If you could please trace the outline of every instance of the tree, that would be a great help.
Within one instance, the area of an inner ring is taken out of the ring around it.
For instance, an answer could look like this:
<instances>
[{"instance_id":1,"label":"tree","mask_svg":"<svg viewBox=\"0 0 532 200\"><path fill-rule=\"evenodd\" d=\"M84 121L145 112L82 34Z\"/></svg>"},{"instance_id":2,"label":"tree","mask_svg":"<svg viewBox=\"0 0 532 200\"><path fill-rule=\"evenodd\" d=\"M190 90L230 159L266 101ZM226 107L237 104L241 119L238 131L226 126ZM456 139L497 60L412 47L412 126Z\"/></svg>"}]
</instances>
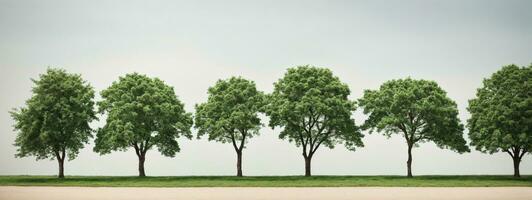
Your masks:
<instances>
[{"instance_id":1,"label":"tree","mask_svg":"<svg viewBox=\"0 0 532 200\"><path fill-rule=\"evenodd\" d=\"M467 125L469 130L469 136L471 140L471 145L475 146L478 151L492 154L501 151L508 153L513 158L514 174L515 177L520 177L519 166L524 154L532 152L532 64L527 67L519 67L515 65L511 65L505 66L483 82L483 86L477 90L476 98L470 100L467 108L471 115Z\"/></svg>"},{"instance_id":2,"label":"tree","mask_svg":"<svg viewBox=\"0 0 532 200\"><path fill-rule=\"evenodd\" d=\"M433 141L439 148L448 148L461 153L470 151L463 137L463 126L458 118L458 112L456 103L447 97L445 91L438 86L436 82L423 80L415 80L408 78L403 79L387 81L377 90L365 90L363 96L359 101L360 106L364 108L364 114L369 114L368 118L363 125L363 129L369 129L371 134L374 130L381 132L386 136L390 138L392 134L399 134L404 137L408 146L407 176L412 178L412 148L422 142Z\"/></svg>"},{"instance_id":3,"label":"tree","mask_svg":"<svg viewBox=\"0 0 532 200\"><path fill-rule=\"evenodd\" d=\"M96 119L93 100L94 96L94 89L77 74L70 74L61 69L48 69L46 73L39 76L39 80L32 80L35 85L32 90L33 95L30 99L26 101L26 107L15 109L10 113L15 122L14 128L18 133L14 145L18 147L16 157L35 156L37 160L50 158L58 161L59 169L58 178L64 178L64 161L67 156L69 160L75 159L80 151L92 136L92 130L89 125L92 120Z\"/></svg>"},{"instance_id":4,"label":"tree","mask_svg":"<svg viewBox=\"0 0 532 200\"><path fill-rule=\"evenodd\" d=\"M195 125L198 129L197 137L199 138L204 135L208 135L208 139L224 143L231 143L237 154L237 176L242 176L242 152L246 142L254 136L259 134L259 130L262 125L258 116L263 106L264 101L264 97L263 93L257 90L254 82L238 77L233 77L227 80L219 80L216 85L208 89L208 102L196 105Z\"/></svg>"},{"instance_id":5,"label":"tree","mask_svg":"<svg viewBox=\"0 0 532 200\"><path fill-rule=\"evenodd\" d=\"M177 139L182 136L191 139L191 134L192 118L190 113L185 112L184 106L177 98L172 87L168 86L164 82L157 78L150 78L144 75L133 73L119 78L119 82L113 82L111 86L105 90L101 92L103 100L98 103L100 113L107 113L107 119L104 127L98 130L95 144L94 151L102 154L106 154L116 150L124 151L131 147L133 147L139 160L138 170L141 177L145 176L144 164L146 157L146 152L156 146L163 156L174 157L176 153L180 151Z\"/></svg>"},{"instance_id":6,"label":"tree","mask_svg":"<svg viewBox=\"0 0 532 200\"><path fill-rule=\"evenodd\" d=\"M279 139L287 139L302 148L302 154L305 160L305 176L311 176L311 159L319 147L323 145L329 148L333 148L335 144L343 142L348 149L353 150L357 147L363 147L361 139L363 136L355 125L354 119L350 118L356 107L355 102L351 101L347 98L350 93L348 86L340 81L329 69L313 67L308 65L288 69L283 78L277 81L274 85L274 91L269 97L269 103L266 107L266 114L271 117L269 125L273 128L277 126L284 128L279 135Z\"/></svg>"}]
</instances>

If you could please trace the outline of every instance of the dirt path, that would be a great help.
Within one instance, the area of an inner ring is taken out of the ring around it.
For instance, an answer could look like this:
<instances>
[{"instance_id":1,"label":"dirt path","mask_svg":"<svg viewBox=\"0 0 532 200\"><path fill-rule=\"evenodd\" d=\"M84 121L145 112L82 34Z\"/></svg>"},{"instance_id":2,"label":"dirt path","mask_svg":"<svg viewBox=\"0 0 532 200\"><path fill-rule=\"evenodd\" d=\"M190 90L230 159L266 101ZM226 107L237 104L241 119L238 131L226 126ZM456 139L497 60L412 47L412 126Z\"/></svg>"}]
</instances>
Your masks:
<instances>
[{"instance_id":1,"label":"dirt path","mask_svg":"<svg viewBox=\"0 0 532 200\"><path fill-rule=\"evenodd\" d=\"M426 200L453 199L462 199L466 200L477 199L490 200L494 199L515 200L532 200L532 187L461 188L426 188L376 187L327 188L134 188L90 187L24 187L6 186L0 188L0 200L69 200L73 199L82 200L117 200L126 199L131 200L140 199L144 200L148 199L153 200L179 199L194 200L211 200L215 199L224 200L246 200L279 199L324 200L322 199L335 200L360 199L369 200L374 199L385 200L389 199L400 200L407 200L422 199Z\"/></svg>"}]
</instances>

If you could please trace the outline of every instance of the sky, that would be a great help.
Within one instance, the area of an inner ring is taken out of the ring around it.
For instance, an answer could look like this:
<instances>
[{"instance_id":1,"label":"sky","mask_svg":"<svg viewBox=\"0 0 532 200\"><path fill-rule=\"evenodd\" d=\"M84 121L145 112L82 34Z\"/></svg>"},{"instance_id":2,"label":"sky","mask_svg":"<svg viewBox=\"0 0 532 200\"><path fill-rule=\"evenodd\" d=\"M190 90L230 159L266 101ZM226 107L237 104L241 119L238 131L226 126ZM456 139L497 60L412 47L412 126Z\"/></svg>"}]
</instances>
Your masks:
<instances>
[{"instance_id":1,"label":"sky","mask_svg":"<svg viewBox=\"0 0 532 200\"><path fill-rule=\"evenodd\" d=\"M188 112L194 112L194 105L206 101L208 88L219 79L240 76L255 81L259 89L268 93L273 90L273 83L283 76L287 68L308 64L331 69L351 90L350 99L355 100L361 97L365 89L375 89L388 80L409 77L436 81L458 105L460 119L464 123L470 116L466 109L468 99L474 98L476 89L481 86L482 80L507 64L529 65L532 61L532 1L495 1L489 0L447 1L248 1L45 1L0 0L0 132L0 175L52 175L57 173L57 162L53 160L37 160L33 157L15 158L13 122L8 112L24 105L25 100L31 97L32 78L36 78L49 67L57 67L79 74L99 92L123 75L136 72L159 78L172 86ZM364 133L364 147L350 152L342 144L333 149L321 147L313 158L312 169L314 175L406 175L407 147L403 137ZM231 145L211 142L204 138L190 140L180 139L181 151L175 158L164 157L154 149L148 152L146 160L146 173L153 176L184 175L234 175L236 171L236 155ZM506 153L484 154L473 149L471 153L459 154L449 150L438 148L428 141L413 150L413 175L440 174L513 174L512 160ZM252 138L243 153L243 175L304 175L304 162L300 149L293 144L277 138L281 129L264 126L259 137ZM137 158L133 150L102 155L92 152L93 144L92 139L75 159L65 163L65 175L137 175ZM522 160L521 174L532 174L532 154ZM366 118L359 109L353 116L359 126ZM103 126L105 121L102 115L101 120L90 124L95 129ZM268 118L263 116L263 124L267 124Z\"/></svg>"}]
</instances>

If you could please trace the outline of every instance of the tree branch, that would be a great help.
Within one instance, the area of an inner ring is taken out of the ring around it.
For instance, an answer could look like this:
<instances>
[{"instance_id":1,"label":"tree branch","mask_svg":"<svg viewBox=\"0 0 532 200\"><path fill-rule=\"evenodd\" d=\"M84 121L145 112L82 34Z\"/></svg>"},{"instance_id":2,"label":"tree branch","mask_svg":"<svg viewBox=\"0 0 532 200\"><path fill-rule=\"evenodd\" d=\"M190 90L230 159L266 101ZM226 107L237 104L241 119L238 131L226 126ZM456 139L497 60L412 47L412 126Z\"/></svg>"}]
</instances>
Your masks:
<instances>
[{"instance_id":1,"label":"tree branch","mask_svg":"<svg viewBox=\"0 0 532 200\"><path fill-rule=\"evenodd\" d=\"M245 141L247 135L247 131L245 130L241 130L242 138L239 148L240 152L243 148L245 143Z\"/></svg>"},{"instance_id":2,"label":"tree branch","mask_svg":"<svg viewBox=\"0 0 532 200\"><path fill-rule=\"evenodd\" d=\"M239 149L238 148L235 140L236 140L234 136L234 133L230 133L231 137L231 139L233 146L237 152Z\"/></svg>"},{"instance_id":3,"label":"tree branch","mask_svg":"<svg viewBox=\"0 0 532 200\"><path fill-rule=\"evenodd\" d=\"M520 156L519 157L521 160L522 158L528 151L528 149L524 148L522 151Z\"/></svg>"},{"instance_id":4,"label":"tree branch","mask_svg":"<svg viewBox=\"0 0 532 200\"><path fill-rule=\"evenodd\" d=\"M410 145L414 143L410 140L413 139L409 137L411 136L409 135L405 125L403 123L399 123L398 125L399 129L403 131L405 139L406 139L408 145Z\"/></svg>"},{"instance_id":5,"label":"tree branch","mask_svg":"<svg viewBox=\"0 0 532 200\"><path fill-rule=\"evenodd\" d=\"M330 132L329 130L326 134L325 132L325 135L318 143L312 151L311 153L314 154L322 143L326 140L327 140L327 138L331 136L329 136Z\"/></svg>"},{"instance_id":6,"label":"tree branch","mask_svg":"<svg viewBox=\"0 0 532 200\"><path fill-rule=\"evenodd\" d=\"M235 130L230 130L224 126L222 126L222 130L223 128L225 132L226 131L228 133L233 133L234 131Z\"/></svg>"},{"instance_id":7,"label":"tree branch","mask_svg":"<svg viewBox=\"0 0 532 200\"><path fill-rule=\"evenodd\" d=\"M63 148L62 150L61 161L64 161L65 160L65 156L66 150Z\"/></svg>"},{"instance_id":8,"label":"tree branch","mask_svg":"<svg viewBox=\"0 0 532 200\"><path fill-rule=\"evenodd\" d=\"M138 144L136 142L131 144L133 145L133 146L138 157L141 157L140 150Z\"/></svg>"},{"instance_id":9,"label":"tree branch","mask_svg":"<svg viewBox=\"0 0 532 200\"><path fill-rule=\"evenodd\" d=\"M521 148L518 146L514 146L512 148L513 150L513 154L515 157L519 157L520 156L520 152Z\"/></svg>"},{"instance_id":10,"label":"tree branch","mask_svg":"<svg viewBox=\"0 0 532 200\"><path fill-rule=\"evenodd\" d=\"M322 142L326 140L329 137L330 131L328 131L325 133L322 132L325 130L326 126L324 125L321 128L318 124L317 126L318 130L317 130L318 132L315 139L313 144L311 144L311 154L315 154L313 153L318 149ZM321 139L318 140L319 136L322 136L321 138ZM315 142L318 141L318 142L316 145ZM324 118L324 123L325 123L326 118L325 120ZM321 135L325 135L323 136Z\"/></svg>"},{"instance_id":11,"label":"tree branch","mask_svg":"<svg viewBox=\"0 0 532 200\"><path fill-rule=\"evenodd\" d=\"M149 144L150 146L149 142L151 138L152 137L148 138L147 138L144 143L143 145L143 149L141 149L141 153L144 155L150 147Z\"/></svg>"},{"instance_id":12,"label":"tree branch","mask_svg":"<svg viewBox=\"0 0 532 200\"><path fill-rule=\"evenodd\" d=\"M513 159L514 156L510 150L508 149L507 149L503 151L507 152Z\"/></svg>"},{"instance_id":13,"label":"tree branch","mask_svg":"<svg viewBox=\"0 0 532 200\"><path fill-rule=\"evenodd\" d=\"M55 153L56 158L58 161L62 161L62 159L60 155L59 151L55 151L54 153Z\"/></svg>"},{"instance_id":14,"label":"tree branch","mask_svg":"<svg viewBox=\"0 0 532 200\"><path fill-rule=\"evenodd\" d=\"M303 138L303 134L300 132L298 132L298 135L303 148L303 155L306 159L307 155L307 151L306 153L307 146L307 143L305 142Z\"/></svg>"}]
</instances>

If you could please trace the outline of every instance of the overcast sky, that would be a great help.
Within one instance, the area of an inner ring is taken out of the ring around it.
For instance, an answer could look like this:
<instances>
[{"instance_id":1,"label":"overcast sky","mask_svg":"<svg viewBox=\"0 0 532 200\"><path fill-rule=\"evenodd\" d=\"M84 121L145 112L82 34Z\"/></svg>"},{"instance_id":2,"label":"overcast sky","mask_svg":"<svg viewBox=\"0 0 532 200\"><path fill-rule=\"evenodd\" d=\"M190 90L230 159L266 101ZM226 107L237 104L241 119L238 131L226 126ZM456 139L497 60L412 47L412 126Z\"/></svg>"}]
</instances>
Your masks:
<instances>
[{"instance_id":1,"label":"overcast sky","mask_svg":"<svg viewBox=\"0 0 532 200\"><path fill-rule=\"evenodd\" d=\"M1 0L0 6L0 135L0 174L57 174L57 162L47 160L36 161L33 157L15 158L13 122L7 111L22 105L31 96L32 78L36 78L49 66L63 68L72 73L79 73L99 92L126 73L137 72L160 78L173 87L189 112L193 112L194 104L206 101L208 88L218 79L239 76L254 80L260 90L271 92L273 83L283 76L287 68L307 64L329 68L344 82L350 86L352 99L360 98L364 89L374 89L387 80L407 77L434 80L457 102L462 122L468 120L467 100L473 98L483 79L507 64L529 65L532 61L532 1L342 1L143 1L11 1ZM381 134L365 135L363 147L352 153L339 144L335 149L320 148L313 160L313 175L366 175L387 174L404 175L406 171L407 147L403 138L395 136L388 139ZM146 171L147 175L235 175L236 155L232 146L203 140L180 140L182 151L174 158L163 157L154 149L147 154ZM462 154L438 148L432 143L424 143L413 151L413 174L513 174L512 159L505 153L487 155L474 150L470 153ZM244 175L303 175L304 161L299 148L289 142L278 139L279 129L264 127L261 131L262 135L251 140L244 151L243 164ZM92 151L92 140L75 160L66 163L66 175L137 175L137 158L134 151L118 152L100 156ZM520 168L523 174L532 174L532 155L526 155ZM355 115L356 121L360 125L365 117L359 110ZM104 120L90 124L94 129L103 126Z\"/></svg>"}]
</instances>

